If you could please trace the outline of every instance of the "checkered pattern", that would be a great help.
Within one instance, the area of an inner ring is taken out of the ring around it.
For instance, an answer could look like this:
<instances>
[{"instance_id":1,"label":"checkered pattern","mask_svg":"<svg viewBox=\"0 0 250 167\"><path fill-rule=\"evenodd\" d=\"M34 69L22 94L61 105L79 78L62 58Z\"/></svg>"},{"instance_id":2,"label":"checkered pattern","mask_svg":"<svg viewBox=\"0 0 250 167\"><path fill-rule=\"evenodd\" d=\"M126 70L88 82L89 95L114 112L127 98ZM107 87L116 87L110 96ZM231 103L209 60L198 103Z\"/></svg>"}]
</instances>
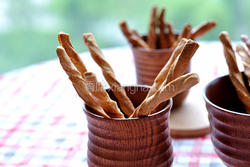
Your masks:
<instances>
[{"instance_id":1,"label":"checkered pattern","mask_svg":"<svg viewBox=\"0 0 250 167\"><path fill-rule=\"evenodd\" d=\"M18 167L22 166L43 167L62 167L87 166L86 158L87 142L87 125L85 116L82 110L82 101L79 99L66 75L62 70L57 60L53 60L0 75L0 166L14 166ZM176 140L173 141L175 159L173 166L178 167L188 166L191 167L210 167L223 166L221 161L214 152L210 137L206 137L194 139ZM226 68L216 68L220 65L225 64L223 56L214 52L222 49L218 43L202 43L199 51L193 60L193 70L201 74L201 79L204 83L218 75L226 73ZM104 54L115 70L119 80L124 84L135 84L135 70L132 55L129 48L116 48L104 50ZM81 55L89 70L95 72L100 80L106 85L99 69L90 57L89 53L85 53ZM218 57L215 63L211 57ZM204 66L204 64L209 64L209 66Z\"/></svg>"}]
</instances>

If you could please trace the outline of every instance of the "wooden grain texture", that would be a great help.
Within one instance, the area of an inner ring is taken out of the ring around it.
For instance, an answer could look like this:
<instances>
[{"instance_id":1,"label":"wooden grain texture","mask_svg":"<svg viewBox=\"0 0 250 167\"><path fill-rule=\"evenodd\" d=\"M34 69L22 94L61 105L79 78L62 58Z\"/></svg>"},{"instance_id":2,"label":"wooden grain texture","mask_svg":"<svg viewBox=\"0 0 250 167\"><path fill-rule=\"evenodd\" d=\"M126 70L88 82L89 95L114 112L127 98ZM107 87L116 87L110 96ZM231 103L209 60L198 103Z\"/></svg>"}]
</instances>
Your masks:
<instances>
[{"instance_id":1,"label":"wooden grain texture","mask_svg":"<svg viewBox=\"0 0 250 167\"><path fill-rule=\"evenodd\" d=\"M171 142L172 142L169 131L168 121L170 110L173 102L170 100L159 105L157 109L159 112L150 116L146 117L127 120L115 119L106 119L95 115L88 111L91 109L85 106L84 110L87 116L88 126L89 131L88 134L89 139L88 144L88 165L91 167L109 167L113 166L118 167L133 167L140 166L147 167L158 166L162 167L171 166L173 159L173 151ZM145 86L136 86L132 87L124 87L129 97L135 106L138 106L142 100L146 97L149 87ZM111 91L107 90L111 97L114 101L115 98Z\"/></svg>"},{"instance_id":2,"label":"wooden grain texture","mask_svg":"<svg viewBox=\"0 0 250 167\"><path fill-rule=\"evenodd\" d=\"M150 87L153 83L155 78L164 66L169 59L173 51L173 49L162 49L148 50L141 48L136 47L132 47L132 50L135 62L136 70L137 84L142 85L150 85ZM188 94L188 90L178 95L173 98L173 108L176 108L180 106L185 98L186 98ZM189 67L186 72L186 73L190 72L190 65ZM145 35L143 38L146 39Z\"/></svg>"},{"instance_id":3,"label":"wooden grain texture","mask_svg":"<svg viewBox=\"0 0 250 167\"><path fill-rule=\"evenodd\" d=\"M250 166L250 114L245 113L243 105L238 98L235 89L232 84L228 76L224 76L215 80L208 84L205 90L205 96L206 106L209 113L209 117L211 132L211 139L214 146L217 154L227 166L240 166L245 167Z\"/></svg>"}]
</instances>

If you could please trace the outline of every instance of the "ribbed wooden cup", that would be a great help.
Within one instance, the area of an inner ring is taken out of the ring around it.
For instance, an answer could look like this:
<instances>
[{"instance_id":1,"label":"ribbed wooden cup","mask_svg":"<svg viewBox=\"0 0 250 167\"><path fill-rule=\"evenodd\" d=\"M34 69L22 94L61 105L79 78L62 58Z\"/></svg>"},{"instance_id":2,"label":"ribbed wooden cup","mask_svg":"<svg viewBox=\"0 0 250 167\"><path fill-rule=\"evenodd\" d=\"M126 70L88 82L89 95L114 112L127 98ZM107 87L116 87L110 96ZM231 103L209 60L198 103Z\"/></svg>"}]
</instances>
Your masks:
<instances>
[{"instance_id":1,"label":"ribbed wooden cup","mask_svg":"<svg viewBox=\"0 0 250 167\"><path fill-rule=\"evenodd\" d=\"M147 50L143 48L133 47L132 46L132 50L134 57L136 69L137 83L143 85L150 85L150 87L153 83L155 78L167 62L171 56L173 49L163 49ZM183 101L186 97L188 95L188 91L186 91L178 95L173 98L173 108L175 108L181 105ZM190 65L189 67L186 72L186 73L190 72Z\"/></svg>"},{"instance_id":2,"label":"ribbed wooden cup","mask_svg":"<svg viewBox=\"0 0 250 167\"><path fill-rule=\"evenodd\" d=\"M168 122L169 115L172 104L172 100L170 100L161 104L157 107L158 112L147 117L122 120L123 119L106 119L90 112L90 108L86 106L84 110L87 116L88 126L89 131L88 134L89 139L88 142L88 165L91 167L153 167L164 167L171 166L173 159L173 151L171 143L171 139L169 131ZM137 107L145 97L150 87L140 86L128 86L130 87L125 87L127 94L134 104ZM112 98L115 99L111 91L107 90Z\"/></svg>"},{"instance_id":3,"label":"ribbed wooden cup","mask_svg":"<svg viewBox=\"0 0 250 167\"><path fill-rule=\"evenodd\" d=\"M214 80L208 84L205 90L204 98L206 102L206 106L209 113L209 117L211 132L211 138L217 154L227 166L238 167L250 167L250 114L244 113L243 106L237 97L235 90L228 76L224 76Z\"/></svg>"}]
</instances>

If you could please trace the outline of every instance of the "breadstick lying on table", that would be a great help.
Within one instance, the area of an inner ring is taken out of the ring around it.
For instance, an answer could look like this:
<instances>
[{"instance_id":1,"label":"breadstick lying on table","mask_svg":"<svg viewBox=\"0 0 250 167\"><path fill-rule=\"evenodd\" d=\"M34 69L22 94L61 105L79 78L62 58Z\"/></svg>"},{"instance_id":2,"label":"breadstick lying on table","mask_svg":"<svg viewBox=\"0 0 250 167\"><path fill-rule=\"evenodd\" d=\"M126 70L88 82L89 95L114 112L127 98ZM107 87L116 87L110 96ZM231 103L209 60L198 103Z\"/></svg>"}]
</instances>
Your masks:
<instances>
[{"instance_id":1,"label":"breadstick lying on table","mask_svg":"<svg viewBox=\"0 0 250 167\"><path fill-rule=\"evenodd\" d=\"M162 49L167 48L167 43L165 31L165 24L164 20L165 12L165 8L162 8L159 18L159 27L160 31L159 35L160 43L160 48Z\"/></svg>"},{"instance_id":2,"label":"breadstick lying on table","mask_svg":"<svg viewBox=\"0 0 250 167\"><path fill-rule=\"evenodd\" d=\"M216 22L214 21L208 21L195 28L190 37L191 39L195 39L203 35L207 32L211 30L216 26Z\"/></svg>"},{"instance_id":3,"label":"breadstick lying on table","mask_svg":"<svg viewBox=\"0 0 250 167\"><path fill-rule=\"evenodd\" d=\"M125 90L116 78L114 72L112 68L109 64L105 59L102 52L101 51L97 45L93 35L92 33L85 33L87 34L83 34L83 37L84 41L90 52L92 57L94 60L101 68L104 76L114 94L117 99L121 109L122 109L122 111L128 118L134 111L134 107L132 103L128 97Z\"/></svg>"},{"instance_id":4,"label":"breadstick lying on table","mask_svg":"<svg viewBox=\"0 0 250 167\"><path fill-rule=\"evenodd\" d=\"M64 49L60 46L58 46L56 51L61 65L64 70L69 77L76 91L83 101L96 112L96 114L103 116L105 118L110 118L104 111L101 106L97 103L95 101L92 97L88 89L84 80L81 75L73 65L70 59Z\"/></svg>"},{"instance_id":5,"label":"breadstick lying on table","mask_svg":"<svg viewBox=\"0 0 250 167\"><path fill-rule=\"evenodd\" d=\"M239 45L237 45L236 50L241 59L243 63L244 69L244 73L246 76L247 77L249 86L250 86L250 53L248 52L247 51L243 46Z\"/></svg>"},{"instance_id":6,"label":"breadstick lying on table","mask_svg":"<svg viewBox=\"0 0 250 167\"><path fill-rule=\"evenodd\" d=\"M87 70L83 62L78 54L74 49L72 44L70 40L69 34L68 34L61 32L58 35L58 40L60 44L65 50L67 54L70 58L70 59L79 72L81 73L82 77L84 77L84 73L88 71Z\"/></svg>"},{"instance_id":7,"label":"breadstick lying on table","mask_svg":"<svg viewBox=\"0 0 250 167\"><path fill-rule=\"evenodd\" d=\"M229 72L229 76L236 90L238 96L240 100L243 104L245 108L247 113L250 113L250 94L247 89L245 85L244 86L244 81L241 73L238 68L234 51L231 44L230 39L227 32L221 32L219 36L220 39L223 45L225 58L228 65Z\"/></svg>"},{"instance_id":8,"label":"breadstick lying on table","mask_svg":"<svg viewBox=\"0 0 250 167\"><path fill-rule=\"evenodd\" d=\"M246 35L241 35L241 40L245 43L248 48L249 51L250 49L250 40L248 36Z\"/></svg>"},{"instance_id":9,"label":"breadstick lying on table","mask_svg":"<svg viewBox=\"0 0 250 167\"><path fill-rule=\"evenodd\" d=\"M127 23L124 21L123 20L120 24L120 28L124 35L134 48L135 47L141 47L147 49L149 49L149 46L147 44L139 35L135 30L129 30Z\"/></svg>"},{"instance_id":10,"label":"breadstick lying on table","mask_svg":"<svg viewBox=\"0 0 250 167\"><path fill-rule=\"evenodd\" d=\"M165 65L161 70L156 77L152 86L148 93L147 97L149 97L155 93L161 86L164 81L168 75L170 68L175 61L178 60L179 55L183 50L188 40L183 38L174 50L170 58Z\"/></svg>"},{"instance_id":11,"label":"breadstick lying on table","mask_svg":"<svg viewBox=\"0 0 250 167\"><path fill-rule=\"evenodd\" d=\"M118 107L116 102L110 99L109 95L108 94L105 90L100 82L98 82L95 74L91 72L86 72L85 74L85 78L88 89L94 97L96 100L104 110L106 114L107 114L112 118L124 118L124 115L123 115Z\"/></svg>"},{"instance_id":12,"label":"breadstick lying on table","mask_svg":"<svg viewBox=\"0 0 250 167\"><path fill-rule=\"evenodd\" d=\"M166 85L158 90L151 96L145 99L136 109L134 113L131 117L134 117L147 116L161 103L165 101L190 88L195 85L199 82L199 78L197 74L193 73L191 73L182 76L170 82Z\"/></svg>"},{"instance_id":13,"label":"breadstick lying on table","mask_svg":"<svg viewBox=\"0 0 250 167\"><path fill-rule=\"evenodd\" d=\"M148 34L147 38L147 42L148 46L152 49L156 49L156 43L157 39L156 32L156 24L157 18L156 16L157 12L157 8L155 5L152 9L150 21L149 26Z\"/></svg>"}]
</instances>

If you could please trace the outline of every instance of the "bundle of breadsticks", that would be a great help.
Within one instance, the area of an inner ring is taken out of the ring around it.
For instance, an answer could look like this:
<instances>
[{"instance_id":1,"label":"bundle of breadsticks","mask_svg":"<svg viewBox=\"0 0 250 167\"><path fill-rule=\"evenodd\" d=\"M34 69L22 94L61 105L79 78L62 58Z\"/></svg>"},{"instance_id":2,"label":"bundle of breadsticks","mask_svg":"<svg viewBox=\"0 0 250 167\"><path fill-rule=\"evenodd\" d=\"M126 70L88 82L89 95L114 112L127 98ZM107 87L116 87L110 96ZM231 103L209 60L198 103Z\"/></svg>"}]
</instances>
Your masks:
<instances>
[{"instance_id":1,"label":"bundle of breadsticks","mask_svg":"<svg viewBox=\"0 0 250 167\"><path fill-rule=\"evenodd\" d=\"M235 87L238 97L243 104L245 108L246 112L250 114L250 94L249 90L250 82L250 56L249 52L250 48L250 41L248 37L244 35L242 36L242 40L246 45L248 47L248 51L241 45L240 44L236 46L236 51L237 53L240 57L243 63L244 67L244 74L249 82L247 83L244 82L244 78L238 67L236 59L236 55L231 43L230 38L227 32L221 32L219 36L220 39L223 45L224 51L224 53L228 67L229 71L229 76L234 87Z\"/></svg>"},{"instance_id":2,"label":"bundle of breadsticks","mask_svg":"<svg viewBox=\"0 0 250 167\"><path fill-rule=\"evenodd\" d=\"M76 91L85 104L91 108L94 113L104 117L105 118L130 118L150 115L159 104L190 88L199 82L199 78L197 74L193 73L183 75L185 72L191 58L197 50L199 46L194 40L182 39L174 51L173 54L168 62L158 75L153 85L144 101L136 109L123 88L117 79L113 70L109 63L105 59L104 55L97 45L93 35L90 33L83 34L83 39L90 52L93 59L100 67L105 78L117 100L117 102L111 99L100 82L98 82L94 72L88 72L86 67L71 43L69 35L62 32L58 34L58 40L61 46L58 46L56 51L61 65L71 81Z\"/></svg>"},{"instance_id":3,"label":"bundle of breadsticks","mask_svg":"<svg viewBox=\"0 0 250 167\"><path fill-rule=\"evenodd\" d=\"M194 28L189 24L187 23L183 28L179 35L175 32L172 24L168 22L165 22L165 8L162 8L160 12L159 16L157 16L157 8L155 5L152 9L151 15L149 23L149 27L147 37L146 39L139 35L137 31L135 30L130 29L125 21L120 22L120 28L122 32L130 44L134 47L139 47L147 49L161 49L170 48L174 49L178 44L182 38L192 39L194 40L203 35L214 28L216 26L216 22L214 21L208 21Z\"/></svg>"}]
</instances>

